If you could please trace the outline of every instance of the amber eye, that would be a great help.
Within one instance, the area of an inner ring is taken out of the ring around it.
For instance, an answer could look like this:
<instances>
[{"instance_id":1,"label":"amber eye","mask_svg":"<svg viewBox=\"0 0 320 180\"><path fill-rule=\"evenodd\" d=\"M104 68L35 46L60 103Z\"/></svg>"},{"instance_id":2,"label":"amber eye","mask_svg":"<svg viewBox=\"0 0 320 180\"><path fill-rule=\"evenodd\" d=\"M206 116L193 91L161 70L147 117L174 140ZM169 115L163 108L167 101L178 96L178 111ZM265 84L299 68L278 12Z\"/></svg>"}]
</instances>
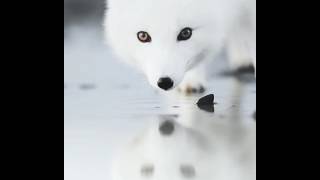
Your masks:
<instances>
[{"instance_id":1,"label":"amber eye","mask_svg":"<svg viewBox=\"0 0 320 180\"><path fill-rule=\"evenodd\" d=\"M178 36L177 40L180 41L184 41L190 39L192 35L193 30L190 28L184 28L180 33Z\"/></svg>"},{"instance_id":2,"label":"amber eye","mask_svg":"<svg viewBox=\"0 0 320 180\"><path fill-rule=\"evenodd\" d=\"M139 40L143 43L147 43L152 41L150 40L152 40L150 35L146 32L142 31L141 31L137 33L137 36Z\"/></svg>"}]
</instances>

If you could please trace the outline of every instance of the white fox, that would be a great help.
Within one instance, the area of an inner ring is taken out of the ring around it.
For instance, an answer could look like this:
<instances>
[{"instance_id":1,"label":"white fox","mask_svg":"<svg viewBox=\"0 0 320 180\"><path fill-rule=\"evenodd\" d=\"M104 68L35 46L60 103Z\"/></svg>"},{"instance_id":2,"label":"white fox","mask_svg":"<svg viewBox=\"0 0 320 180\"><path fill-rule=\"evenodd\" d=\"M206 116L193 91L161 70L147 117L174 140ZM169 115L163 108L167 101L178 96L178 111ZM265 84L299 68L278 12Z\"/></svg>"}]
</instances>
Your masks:
<instances>
[{"instance_id":1,"label":"white fox","mask_svg":"<svg viewBox=\"0 0 320 180\"><path fill-rule=\"evenodd\" d=\"M106 12L105 25L107 41L121 59L135 66L143 72L152 86L166 90L170 90L177 87L182 91L187 92L194 88L198 92L203 91L206 84L206 76L210 70L206 62L213 60L222 49L226 46L231 67L235 68L245 64L253 64L256 70L256 0L108 0L108 7Z\"/></svg>"}]
</instances>

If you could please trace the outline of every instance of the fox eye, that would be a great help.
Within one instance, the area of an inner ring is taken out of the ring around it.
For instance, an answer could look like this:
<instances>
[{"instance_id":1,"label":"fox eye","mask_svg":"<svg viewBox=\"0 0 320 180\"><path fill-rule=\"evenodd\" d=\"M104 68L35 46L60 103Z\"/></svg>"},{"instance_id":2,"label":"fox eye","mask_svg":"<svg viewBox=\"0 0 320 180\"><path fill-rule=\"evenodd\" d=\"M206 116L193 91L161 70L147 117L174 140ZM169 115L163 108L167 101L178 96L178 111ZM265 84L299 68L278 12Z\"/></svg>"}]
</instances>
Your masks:
<instances>
[{"instance_id":1,"label":"fox eye","mask_svg":"<svg viewBox=\"0 0 320 180\"><path fill-rule=\"evenodd\" d=\"M187 27L188 28L184 28L183 31L182 29L177 38L178 41L185 41L191 38L193 30L191 28Z\"/></svg>"},{"instance_id":2,"label":"fox eye","mask_svg":"<svg viewBox=\"0 0 320 180\"><path fill-rule=\"evenodd\" d=\"M148 33L144 31L141 31L137 33L137 38L143 43L148 43L152 41L151 37Z\"/></svg>"}]
</instances>

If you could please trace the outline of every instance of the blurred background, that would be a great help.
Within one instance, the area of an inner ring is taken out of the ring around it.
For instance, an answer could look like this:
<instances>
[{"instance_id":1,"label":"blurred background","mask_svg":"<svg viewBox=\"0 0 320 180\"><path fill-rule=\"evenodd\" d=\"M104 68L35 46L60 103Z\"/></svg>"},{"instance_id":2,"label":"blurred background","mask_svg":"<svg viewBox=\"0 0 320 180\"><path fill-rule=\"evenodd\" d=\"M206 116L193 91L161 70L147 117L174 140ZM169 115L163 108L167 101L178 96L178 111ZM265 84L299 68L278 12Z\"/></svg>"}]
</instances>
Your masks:
<instances>
[{"instance_id":1,"label":"blurred background","mask_svg":"<svg viewBox=\"0 0 320 180\"><path fill-rule=\"evenodd\" d=\"M96 23L102 22L105 5L106 4L104 0L64 0L64 22L65 28L68 27L73 24L78 23L86 23L89 21L93 21Z\"/></svg>"},{"instance_id":2,"label":"blurred background","mask_svg":"<svg viewBox=\"0 0 320 180\"><path fill-rule=\"evenodd\" d=\"M193 120L201 120L205 117L230 120L239 119L243 123L237 123L241 128L233 125L229 127L233 129L234 135L238 138L245 135L255 139L255 123L252 116L256 108L256 84L252 74L246 75L240 80L220 72L228 68L224 60L216 61L212 82L207 92L215 93L218 104L213 115L198 111L194 104L201 96L186 96L169 95L169 97L157 93L148 83L143 75L119 62L105 42L102 24L106 4L104 0L64 0L64 126L64 146L64 158L65 180L112 180L114 158L117 158L124 147L133 138L154 126L149 127L150 122L157 122L159 115L174 115ZM244 150L242 144L238 143L234 149ZM255 144L250 144L249 149L255 148ZM252 176L241 179L252 180ZM248 129L248 135L242 131ZM220 137L228 137L225 133ZM204 180L212 179L207 176ZM228 131L218 131L224 133ZM246 141L246 149L248 144Z\"/></svg>"}]
</instances>

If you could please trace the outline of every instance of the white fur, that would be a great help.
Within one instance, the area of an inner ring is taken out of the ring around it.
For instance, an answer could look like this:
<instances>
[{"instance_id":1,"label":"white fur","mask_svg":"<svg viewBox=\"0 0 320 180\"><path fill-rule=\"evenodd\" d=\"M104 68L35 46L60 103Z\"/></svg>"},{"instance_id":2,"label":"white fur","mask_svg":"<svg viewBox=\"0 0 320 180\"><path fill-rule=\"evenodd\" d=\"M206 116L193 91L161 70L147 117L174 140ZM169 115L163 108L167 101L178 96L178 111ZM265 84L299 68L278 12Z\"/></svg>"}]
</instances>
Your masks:
<instances>
[{"instance_id":1,"label":"white fur","mask_svg":"<svg viewBox=\"0 0 320 180\"><path fill-rule=\"evenodd\" d=\"M206 73L203 68L195 68L201 63L215 58L216 54L220 52L223 47L228 47L231 67L235 67L253 62L256 66L256 0L109 0L107 9L105 25L107 38L107 42L112 46L121 59L139 68L147 77L152 86L157 87L157 83L160 77L168 76L174 80L174 87L182 85L184 89L187 85L192 86L205 82ZM177 37L180 31L186 27L194 28L193 35L190 40L178 42ZM146 31L152 36L152 43L141 43L137 38L138 31ZM185 76L193 69L192 75Z\"/></svg>"}]
</instances>

